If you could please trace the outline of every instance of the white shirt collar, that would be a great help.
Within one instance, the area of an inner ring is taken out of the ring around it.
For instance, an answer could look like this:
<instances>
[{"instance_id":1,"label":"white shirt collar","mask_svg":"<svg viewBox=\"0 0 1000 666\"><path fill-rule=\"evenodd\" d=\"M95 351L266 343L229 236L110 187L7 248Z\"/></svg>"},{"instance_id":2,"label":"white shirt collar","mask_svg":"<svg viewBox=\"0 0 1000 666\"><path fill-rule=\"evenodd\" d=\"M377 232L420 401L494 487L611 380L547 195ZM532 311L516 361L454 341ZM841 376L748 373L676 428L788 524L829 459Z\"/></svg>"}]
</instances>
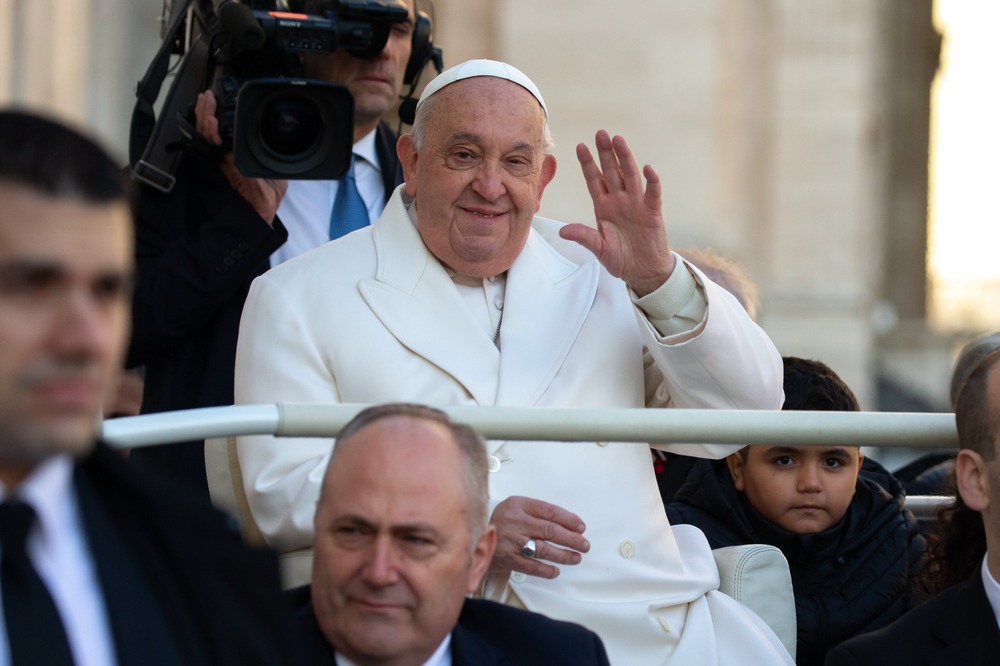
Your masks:
<instances>
[{"instance_id":1,"label":"white shirt collar","mask_svg":"<svg viewBox=\"0 0 1000 666\"><path fill-rule=\"evenodd\" d=\"M992 576L987 565L988 557L988 553L983 559L981 567L981 574L987 598L993 610L998 626L1000 626L1000 583Z\"/></svg>"},{"instance_id":2,"label":"white shirt collar","mask_svg":"<svg viewBox=\"0 0 1000 666\"><path fill-rule=\"evenodd\" d=\"M421 666L451 666L452 662L450 647L451 634L448 634L428 660L424 662ZM338 653L336 659L338 666L359 666L354 662Z\"/></svg>"},{"instance_id":3,"label":"white shirt collar","mask_svg":"<svg viewBox=\"0 0 1000 666\"><path fill-rule=\"evenodd\" d=\"M377 155L375 146L376 128L363 137L353 145L352 152L362 157L377 171L381 174L381 167Z\"/></svg>"},{"instance_id":4,"label":"white shirt collar","mask_svg":"<svg viewBox=\"0 0 1000 666\"><path fill-rule=\"evenodd\" d=\"M20 485L15 495L32 506L38 517L38 531L43 549L52 548L53 535L72 527L70 507L75 508L75 498L72 494L73 459L70 455L64 454L51 457L40 463ZM0 499L5 500L9 497L8 490L0 484Z\"/></svg>"}]
</instances>

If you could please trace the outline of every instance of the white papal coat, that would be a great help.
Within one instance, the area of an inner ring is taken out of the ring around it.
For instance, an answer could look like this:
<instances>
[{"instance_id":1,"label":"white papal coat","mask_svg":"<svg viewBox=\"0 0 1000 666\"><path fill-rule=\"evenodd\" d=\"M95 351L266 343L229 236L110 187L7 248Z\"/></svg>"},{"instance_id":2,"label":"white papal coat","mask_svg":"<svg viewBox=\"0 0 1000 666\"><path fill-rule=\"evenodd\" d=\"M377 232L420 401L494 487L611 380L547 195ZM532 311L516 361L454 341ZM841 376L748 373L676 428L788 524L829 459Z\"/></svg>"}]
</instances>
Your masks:
<instances>
[{"instance_id":1,"label":"white papal coat","mask_svg":"<svg viewBox=\"0 0 1000 666\"><path fill-rule=\"evenodd\" d=\"M733 297L692 268L709 302L704 325L668 345L632 303L624 283L610 275L587 249L558 237L559 223L536 216L526 245L508 272L499 349L478 324L449 275L421 241L399 187L376 224L276 267L254 281L243 313L237 354L236 402L367 403L413 401L436 405L496 405L522 407L681 407L778 409L782 401L780 358L767 336L753 323ZM554 581L514 574L509 585L529 609L583 624L600 633L614 664L708 663L784 663L788 659L776 638L749 612L717 591L718 574L705 539L695 528L670 528L656 485L648 447L629 443L574 443L489 441L491 506L512 494L535 498L562 506L583 518L591 548L578 566L564 566ZM284 552L311 544L313 514L331 441L290 441L267 437L243 437L237 445L249 504L269 544ZM694 446L703 455L722 456L735 447ZM506 581L491 580L488 588L502 595Z\"/></svg>"}]
</instances>

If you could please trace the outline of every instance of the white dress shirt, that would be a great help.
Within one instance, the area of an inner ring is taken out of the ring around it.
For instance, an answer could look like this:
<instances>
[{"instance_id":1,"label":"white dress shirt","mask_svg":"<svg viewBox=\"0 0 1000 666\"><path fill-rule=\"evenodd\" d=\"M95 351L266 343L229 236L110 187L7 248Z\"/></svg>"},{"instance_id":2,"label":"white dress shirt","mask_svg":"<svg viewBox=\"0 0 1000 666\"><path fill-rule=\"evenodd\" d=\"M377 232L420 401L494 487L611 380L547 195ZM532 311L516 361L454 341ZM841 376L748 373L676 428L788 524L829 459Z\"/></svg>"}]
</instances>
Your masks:
<instances>
[{"instance_id":1,"label":"white dress shirt","mask_svg":"<svg viewBox=\"0 0 1000 666\"><path fill-rule=\"evenodd\" d=\"M987 565L988 557L988 553L983 559L981 567L981 573L983 580L984 587L987 598L993 610L998 626L1000 626L1000 583L992 575Z\"/></svg>"},{"instance_id":2,"label":"white dress shirt","mask_svg":"<svg viewBox=\"0 0 1000 666\"><path fill-rule=\"evenodd\" d=\"M61 617L75 662L79 666L107 666L116 664L114 644L94 560L87 543L76 495L72 486L73 460L69 455L59 455L49 459L37 467L19 487L15 495L35 510L39 521L28 534L27 546L28 554L40 577L48 588ZM10 658L3 613L0 615L0 666L8 666ZM0 483L0 500L6 500L10 494Z\"/></svg>"},{"instance_id":3,"label":"white dress shirt","mask_svg":"<svg viewBox=\"0 0 1000 666\"><path fill-rule=\"evenodd\" d=\"M270 262L271 268L329 241L329 225L333 206L340 183L336 180L291 180L277 212L288 232L288 240L271 255ZM385 192L375 147L376 129L371 132L354 144L353 153L361 158L355 160L355 182L368 211L370 224L377 220L383 209L389 193Z\"/></svg>"}]
</instances>

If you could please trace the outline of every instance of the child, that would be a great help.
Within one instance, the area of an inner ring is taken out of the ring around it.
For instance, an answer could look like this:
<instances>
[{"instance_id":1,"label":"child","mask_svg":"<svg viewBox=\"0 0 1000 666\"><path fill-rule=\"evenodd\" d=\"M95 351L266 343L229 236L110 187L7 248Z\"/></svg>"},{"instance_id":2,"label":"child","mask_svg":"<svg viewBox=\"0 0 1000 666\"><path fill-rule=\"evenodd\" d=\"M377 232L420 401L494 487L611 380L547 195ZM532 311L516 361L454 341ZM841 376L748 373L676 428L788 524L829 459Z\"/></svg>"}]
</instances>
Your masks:
<instances>
[{"instance_id":1,"label":"child","mask_svg":"<svg viewBox=\"0 0 1000 666\"><path fill-rule=\"evenodd\" d=\"M866 461L857 446L830 446L774 447L765 445L748 447L722 461L699 461L667 510L671 524L690 523L703 530L713 548L749 543L769 543L781 549L789 563L796 602L797 624L797 665L822 664L827 650L856 634L880 628L901 616L913 604L912 591L922 565L923 541L912 513L903 508L904 493L898 481L876 462ZM830 368L819 362L787 356L784 360L786 410L859 411L854 394Z\"/></svg>"}]
</instances>

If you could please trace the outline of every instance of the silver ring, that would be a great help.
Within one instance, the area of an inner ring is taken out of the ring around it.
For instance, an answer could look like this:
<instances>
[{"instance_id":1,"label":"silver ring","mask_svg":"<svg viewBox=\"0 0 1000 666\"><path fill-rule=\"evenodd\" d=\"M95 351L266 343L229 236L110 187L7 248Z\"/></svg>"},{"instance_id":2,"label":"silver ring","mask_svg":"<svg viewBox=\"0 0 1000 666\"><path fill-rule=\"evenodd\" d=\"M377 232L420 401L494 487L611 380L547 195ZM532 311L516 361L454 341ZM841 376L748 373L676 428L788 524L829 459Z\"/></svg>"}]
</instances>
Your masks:
<instances>
[{"instance_id":1,"label":"silver ring","mask_svg":"<svg viewBox=\"0 0 1000 666\"><path fill-rule=\"evenodd\" d=\"M537 545L535 539L529 539L526 544L522 547L520 552L522 556L528 558L532 558L536 557L537 551Z\"/></svg>"}]
</instances>

